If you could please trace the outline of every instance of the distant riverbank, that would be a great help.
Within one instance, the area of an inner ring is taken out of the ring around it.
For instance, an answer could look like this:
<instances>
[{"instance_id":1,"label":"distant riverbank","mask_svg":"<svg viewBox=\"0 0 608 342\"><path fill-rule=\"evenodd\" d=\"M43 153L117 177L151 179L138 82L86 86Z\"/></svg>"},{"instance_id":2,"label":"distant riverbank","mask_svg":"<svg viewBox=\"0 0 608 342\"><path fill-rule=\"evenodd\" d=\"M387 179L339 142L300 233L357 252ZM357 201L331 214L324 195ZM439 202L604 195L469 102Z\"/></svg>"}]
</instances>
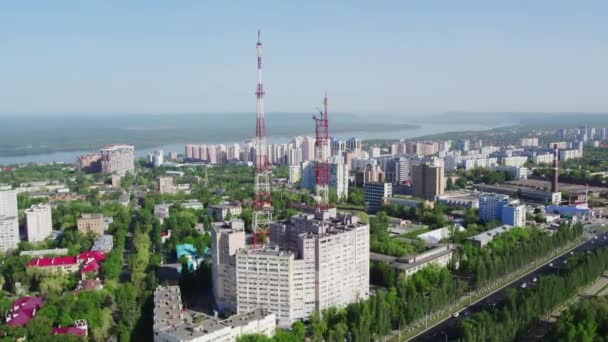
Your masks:
<instances>
[{"instance_id":1,"label":"distant riverbank","mask_svg":"<svg viewBox=\"0 0 608 342\"><path fill-rule=\"evenodd\" d=\"M381 129L367 130L361 129L338 132L330 135L338 139L346 139L352 137L360 138L364 140L387 139L405 139L434 134L457 131L481 131L511 125L507 123L497 123L493 125L464 123L460 124L447 124L432 123L428 124L408 125L396 125L392 127L384 127ZM93 152L103 145L116 142L121 142L112 138L112 135L108 135L108 139L105 143L101 142L96 148L86 149L79 149L67 151L55 151L53 152L0 157L0 165L9 165L23 163L40 162L38 163L61 162L73 163L79 155ZM242 143L247 139L235 140L228 138L224 140L218 139L211 140L202 136L196 140L185 139L180 142L165 144L135 144L137 157L143 157L157 149L163 149L164 153L173 152L183 153L185 143ZM286 143L291 139L292 135L272 135L268 138L270 143ZM313 135L313 132L299 134Z\"/></svg>"}]
</instances>

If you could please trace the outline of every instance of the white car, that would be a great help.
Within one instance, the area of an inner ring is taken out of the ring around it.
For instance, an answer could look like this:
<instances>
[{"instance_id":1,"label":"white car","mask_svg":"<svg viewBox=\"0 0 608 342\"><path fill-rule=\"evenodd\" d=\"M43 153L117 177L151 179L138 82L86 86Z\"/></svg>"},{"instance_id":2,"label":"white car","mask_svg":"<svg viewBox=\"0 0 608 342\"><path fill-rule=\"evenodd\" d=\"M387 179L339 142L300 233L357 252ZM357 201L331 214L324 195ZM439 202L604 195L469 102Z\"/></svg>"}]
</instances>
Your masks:
<instances>
[{"instance_id":1,"label":"white car","mask_svg":"<svg viewBox=\"0 0 608 342\"><path fill-rule=\"evenodd\" d=\"M538 280L536 277L532 279L533 282L537 282Z\"/></svg>"},{"instance_id":2,"label":"white car","mask_svg":"<svg viewBox=\"0 0 608 342\"><path fill-rule=\"evenodd\" d=\"M460 315L460 313L458 312L454 313L453 316L454 318L458 318Z\"/></svg>"},{"instance_id":3,"label":"white car","mask_svg":"<svg viewBox=\"0 0 608 342\"><path fill-rule=\"evenodd\" d=\"M527 286L525 282L523 284L522 282L521 288L525 289Z\"/></svg>"}]
</instances>

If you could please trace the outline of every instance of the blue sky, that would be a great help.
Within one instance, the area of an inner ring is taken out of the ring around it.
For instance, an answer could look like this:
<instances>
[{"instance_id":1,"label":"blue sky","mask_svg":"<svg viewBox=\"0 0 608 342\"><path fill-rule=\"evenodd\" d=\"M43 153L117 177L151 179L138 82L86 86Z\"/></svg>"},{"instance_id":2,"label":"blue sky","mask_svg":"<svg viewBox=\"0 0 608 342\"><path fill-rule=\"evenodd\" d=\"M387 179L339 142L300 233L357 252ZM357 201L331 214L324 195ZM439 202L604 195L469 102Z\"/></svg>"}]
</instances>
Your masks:
<instances>
[{"instance_id":1,"label":"blue sky","mask_svg":"<svg viewBox=\"0 0 608 342\"><path fill-rule=\"evenodd\" d=\"M424 113L453 111L608 111L608 1L517 1L212 1L94 1L47 1L9 0L0 2L0 114L99 113L251 112L255 110L256 59L255 54L256 29L261 27L265 46L264 67L267 111L306 112L320 104L324 88L329 92L331 111L362 113Z\"/></svg>"}]
</instances>

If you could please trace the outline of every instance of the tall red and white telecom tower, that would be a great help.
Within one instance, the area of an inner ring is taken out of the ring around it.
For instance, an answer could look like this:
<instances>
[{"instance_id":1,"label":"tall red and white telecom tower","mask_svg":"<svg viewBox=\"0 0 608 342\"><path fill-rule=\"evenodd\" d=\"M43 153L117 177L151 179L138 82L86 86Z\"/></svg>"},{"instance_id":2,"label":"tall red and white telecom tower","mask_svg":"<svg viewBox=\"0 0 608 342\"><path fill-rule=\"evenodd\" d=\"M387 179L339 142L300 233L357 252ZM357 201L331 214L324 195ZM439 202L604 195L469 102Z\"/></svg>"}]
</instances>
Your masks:
<instances>
[{"instance_id":1,"label":"tall red and white telecom tower","mask_svg":"<svg viewBox=\"0 0 608 342\"><path fill-rule=\"evenodd\" d=\"M329 146L328 123L328 106L327 93L325 93L323 104L323 109L319 111L319 116L313 116L316 125L315 130L316 134L315 149L315 171L316 189L317 211L326 211L329 207Z\"/></svg>"},{"instance_id":2,"label":"tall red and white telecom tower","mask_svg":"<svg viewBox=\"0 0 608 342\"><path fill-rule=\"evenodd\" d=\"M269 226L272 220L272 210L270 192L270 169L267 154L267 146L265 126L264 101L264 93L262 79L262 50L261 33L258 29L258 39L256 44L258 72L258 82L256 94L257 100L256 129L255 152L255 168L254 191L253 216L252 220L253 236L252 242L253 246L260 246L265 244L268 234Z\"/></svg>"}]
</instances>

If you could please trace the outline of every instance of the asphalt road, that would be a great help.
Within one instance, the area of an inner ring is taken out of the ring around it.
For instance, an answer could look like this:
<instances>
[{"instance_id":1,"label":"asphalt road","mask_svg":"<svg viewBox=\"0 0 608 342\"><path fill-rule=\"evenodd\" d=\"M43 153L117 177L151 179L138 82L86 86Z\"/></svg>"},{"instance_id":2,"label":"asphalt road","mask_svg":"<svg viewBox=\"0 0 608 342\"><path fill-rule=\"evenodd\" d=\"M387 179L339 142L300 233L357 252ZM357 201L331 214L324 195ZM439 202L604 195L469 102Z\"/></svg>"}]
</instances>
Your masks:
<instances>
[{"instance_id":1,"label":"asphalt road","mask_svg":"<svg viewBox=\"0 0 608 342\"><path fill-rule=\"evenodd\" d=\"M589 240L576 248L572 251L546 264L529 274L515 281L503 289L468 307L460 311L457 317L451 317L448 319L411 340L414 341L428 341L430 342L456 340L460 338L459 329L459 323L467 317L483 310L493 310L502 306L505 299L505 288L528 289L534 287L536 283L533 279L538 279L541 275L558 274L559 270L564 268L569 257L577 253L586 253L598 247L608 247L608 233L603 233L596 238Z\"/></svg>"}]
</instances>

